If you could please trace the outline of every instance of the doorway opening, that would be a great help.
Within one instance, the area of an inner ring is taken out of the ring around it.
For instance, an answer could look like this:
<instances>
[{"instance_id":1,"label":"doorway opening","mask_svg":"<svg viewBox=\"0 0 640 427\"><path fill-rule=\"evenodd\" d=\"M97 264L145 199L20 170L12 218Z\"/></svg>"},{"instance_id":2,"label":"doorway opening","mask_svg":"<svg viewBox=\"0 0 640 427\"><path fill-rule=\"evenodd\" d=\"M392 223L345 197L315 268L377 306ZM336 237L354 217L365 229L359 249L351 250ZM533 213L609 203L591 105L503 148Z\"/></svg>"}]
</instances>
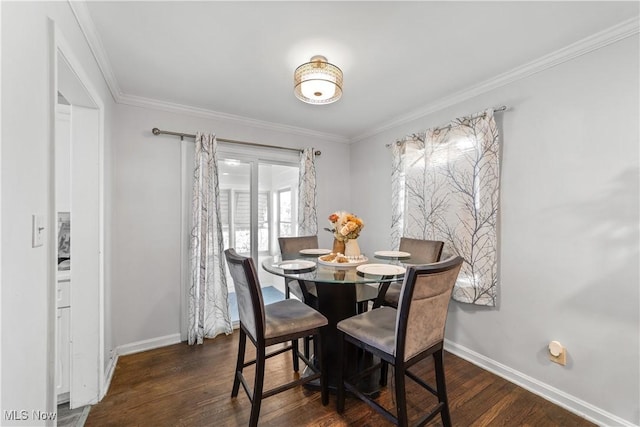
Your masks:
<instances>
[{"instance_id":1,"label":"doorway opening","mask_svg":"<svg viewBox=\"0 0 640 427\"><path fill-rule=\"evenodd\" d=\"M55 381L52 396L54 403L68 402L71 409L97 403L105 393L104 311L104 105L68 44L51 20L53 103L52 107L53 147L51 159L51 202L48 210L49 222L55 232L50 243L50 252L53 256L54 275L51 279L53 291L51 301L54 325L53 354L49 356L55 371Z\"/></svg>"}]
</instances>

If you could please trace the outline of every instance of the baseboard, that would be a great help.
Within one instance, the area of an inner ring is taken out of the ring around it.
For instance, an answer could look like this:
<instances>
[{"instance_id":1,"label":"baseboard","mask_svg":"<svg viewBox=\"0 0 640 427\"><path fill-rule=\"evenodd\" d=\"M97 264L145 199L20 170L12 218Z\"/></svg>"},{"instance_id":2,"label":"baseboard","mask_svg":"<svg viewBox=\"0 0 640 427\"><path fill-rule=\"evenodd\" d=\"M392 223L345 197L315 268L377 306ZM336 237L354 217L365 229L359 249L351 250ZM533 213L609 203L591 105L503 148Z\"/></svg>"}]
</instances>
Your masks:
<instances>
[{"instance_id":1,"label":"baseboard","mask_svg":"<svg viewBox=\"0 0 640 427\"><path fill-rule=\"evenodd\" d=\"M112 357L104 375L103 387L101 391L101 395L98 397L100 401L106 394L110 386L111 381L115 372L115 369L117 365L118 357L118 353L113 351L113 357Z\"/></svg>"},{"instance_id":2,"label":"baseboard","mask_svg":"<svg viewBox=\"0 0 640 427\"><path fill-rule=\"evenodd\" d=\"M166 346L176 344L181 342L181 338L179 333L159 337L118 346L116 350L116 357L136 353Z\"/></svg>"},{"instance_id":3,"label":"baseboard","mask_svg":"<svg viewBox=\"0 0 640 427\"><path fill-rule=\"evenodd\" d=\"M639 427L632 423L569 394L489 358L465 347L445 339L445 350L509 381L569 411L598 425L604 426Z\"/></svg>"},{"instance_id":4,"label":"baseboard","mask_svg":"<svg viewBox=\"0 0 640 427\"><path fill-rule=\"evenodd\" d=\"M60 405L66 403L70 401L70 393L68 392L64 393L62 393L57 395L57 405Z\"/></svg>"}]
</instances>

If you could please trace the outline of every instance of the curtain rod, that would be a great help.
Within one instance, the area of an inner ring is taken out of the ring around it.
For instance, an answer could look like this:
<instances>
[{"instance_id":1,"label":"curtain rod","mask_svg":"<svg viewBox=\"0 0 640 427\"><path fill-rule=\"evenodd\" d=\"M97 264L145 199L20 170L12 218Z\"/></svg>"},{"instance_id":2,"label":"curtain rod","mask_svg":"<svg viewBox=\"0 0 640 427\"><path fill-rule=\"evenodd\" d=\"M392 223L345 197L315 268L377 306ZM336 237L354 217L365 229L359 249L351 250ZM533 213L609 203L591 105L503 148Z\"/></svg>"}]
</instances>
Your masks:
<instances>
[{"instance_id":1,"label":"curtain rod","mask_svg":"<svg viewBox=\"0 0 640 427\"><path fill-rule=\"evenodd\" d=\"M251 142L228 139L220 138L216 138L218 141L223 142L239 144L251 146L261 147L268 148L272 148L284 150L294 151L302 153L304 151L301 149L270 145ZM153 128L152 133L157 136L163 134L169 135L178 136L182 139L186 137L195 139L196 135L192 134L183 133L168 131L161 130L157 128ZM321 155L321 151L319 150L314 151L314 155L319 156Z\"/></svg>"},{"instance_id":2,"label":"curtain rod","mask_svg":"<svg viewBox=\"0 0 640 427\"><path fill-rule=\"evenodd\" d=\"M506 111L508 107L504 105L503 106L497 107L493 109L493 112L502 112ZM448 129L452 127L451 123L449 125L433 128L433 130L435 130ZM404 140L398 140L394 143L398 145L403 144ZM385 145L387 148L392 147L393 144L389 143ZM482 114L483 117L486 114Z\"/></svg>"}]
</instances>

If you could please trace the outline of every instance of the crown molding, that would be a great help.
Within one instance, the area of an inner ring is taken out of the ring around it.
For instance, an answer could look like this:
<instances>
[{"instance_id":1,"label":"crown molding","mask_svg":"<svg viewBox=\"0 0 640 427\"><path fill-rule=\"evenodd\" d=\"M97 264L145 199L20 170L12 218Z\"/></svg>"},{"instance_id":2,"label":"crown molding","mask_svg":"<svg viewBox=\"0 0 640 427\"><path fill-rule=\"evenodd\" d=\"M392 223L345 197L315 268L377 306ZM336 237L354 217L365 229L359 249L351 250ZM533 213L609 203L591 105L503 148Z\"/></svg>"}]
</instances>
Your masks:
<instances>
[{"instance_id":1,"label":"crown molding","mask_svg":"<svg viewBox=\"0 0 640 427\"><path fill-rule=\"evenodd\" d=\"M109 89L115 102L119 102L122 95L122 93L103 45L102 41L97 31L85 1L76 1L68 0L68 3L85 38Z\"/></svg>"},{"instance_id":2,"label":"crown molding","mask_svg":"<svg viewBox=\"0 0 640 427\"><path fill-rule=\"evenodd\" d=\"M109 88L113 99L117 103L146 108L150 108L209 119L215 119L229 121L256 128L317 138L331 142L348 143L349 139L341 135L321 132L303 128L259 120L236 115L154 99L137 96L123 93L118 83L100 37L85 2L68 0L68 2L84 36Z\"/></svg>"},{"instance_id":3,"label":"crown molding","mask_svg":"<svg viewBox=\"0 0 640 427\"><path fill-rule=\"evenodd\" d=\"M236 115L154 99L124 94L120 88L99 35L84 0L80 1L67 0L72 11L109 88L115 102L123 104L172 112L210 119L230 121L251 127L312 137L334 142L353 143L369 138L385 131L421 118L479 95L509 84L634 35L640 33L640 17L636 16L611 27L528 63L496 76L479 84L467 88L428 104L421 108L400 116L376 128L351 138L340 135L315 131L308 129L254 119Z\"/></svg>"},{"instance_id":4,"label":"crown molding","mask_svg":"<svg viewBox=\"0 0 640 427\"><path fill-rule=\"evenodd\" d=\"M154 109L208 119L214 119L227 121L261 129L318 138L327 141L343 143L348 143L349 139L340 135L321 132L303 128L249 118L242 116L219 112L203 108L196 107L165 101L132 95L124 94L120 96L119 103L138 107Z\"/></svg>"},{"instance_id":5,"label":"crown molding","mask_svg":"<svg viewBox=\"0 0 640 427\"><path fill-rule=\"evenodd\" d=\"M361 141L388 130L426 116L479 95L522 79L550 68L639 33L640 29L640 17L636 16L619 24L592 35L535 60L494 77L479 84L470 87L431 103L419 109L394 119L378 127L350 139L350 143Z\"/></svg>"}]
</instances>

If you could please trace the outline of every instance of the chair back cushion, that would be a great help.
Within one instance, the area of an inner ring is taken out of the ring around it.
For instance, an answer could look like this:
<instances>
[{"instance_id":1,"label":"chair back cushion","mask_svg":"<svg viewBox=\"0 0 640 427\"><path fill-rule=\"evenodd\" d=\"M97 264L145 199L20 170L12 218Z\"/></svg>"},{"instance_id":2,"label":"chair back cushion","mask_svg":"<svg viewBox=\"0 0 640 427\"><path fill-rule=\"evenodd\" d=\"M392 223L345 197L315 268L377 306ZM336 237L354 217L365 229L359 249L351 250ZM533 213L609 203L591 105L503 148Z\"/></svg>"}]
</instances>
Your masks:
<instances>
[{"instance_id":1,"label":"chair back cushion","mask_svg":"<svg viewBox=\"0 0 640 427\"><path fill-rule=\"evenodd\" d=\"M243 257L237 254L234 249L226 249L225 253L230 273L233 280L236 294L240 322L248 333L256 342L259 338L264 337L265 319L264 305L258 277L253 260L247 257Z\"/></svg>"},{"instance_id":2,"label":"chair back cushion","mask_svg":"<svg viewBox=\"0 0 640 427\"><path fill-rule=\"evenodd\" d=\"M316 234L311 236L291 237L279 237L278 239L280 250L282 255L288 254L298 256L299 251L303 249L318 249L318 238ZM296 280L289 279L285 279L286 286L288 286L290 291L299 299L308 303L311 298L308 297L308 289L302 287L305 286Z\"/></svg>"},{"instance_id":3,"label":"chair back cushion","mask_svg":"<svg viewBox=\"0 0 640 427\"><path fill-rule=\"evenodd\" d=\"M278 240L280 248L281 254L297 254L300 250L305 249L318 249L318 238L316 234L312 236L290 237L279 237Z\"/></svg>"},{"instance_id":4,"label":"chair back cushion","mask_svg":"<svg viewBox=\"0 0 640 427\"><path fill-rule=\"evenodd\" d=\"M420 260L425 264L439 262L441 258L444 242L440 241L416 239L401 237L399 249L401 251L407 252L412 254L412 258L414 257Z\"/></svg>"},{"instance_id":5,"label":"chair back cushion","mask_svg":"<svg viewBox=\"0 0 640 427\"><path fill-rule=\"evenodd\" d=\"M396 322L396 356L404 354L403 359L407 360L443 340L450 298L455 283L463 260L458 256L438 263L421 266L410 267L407 272L400 296Z\"/></svg>"}]
</instances>

